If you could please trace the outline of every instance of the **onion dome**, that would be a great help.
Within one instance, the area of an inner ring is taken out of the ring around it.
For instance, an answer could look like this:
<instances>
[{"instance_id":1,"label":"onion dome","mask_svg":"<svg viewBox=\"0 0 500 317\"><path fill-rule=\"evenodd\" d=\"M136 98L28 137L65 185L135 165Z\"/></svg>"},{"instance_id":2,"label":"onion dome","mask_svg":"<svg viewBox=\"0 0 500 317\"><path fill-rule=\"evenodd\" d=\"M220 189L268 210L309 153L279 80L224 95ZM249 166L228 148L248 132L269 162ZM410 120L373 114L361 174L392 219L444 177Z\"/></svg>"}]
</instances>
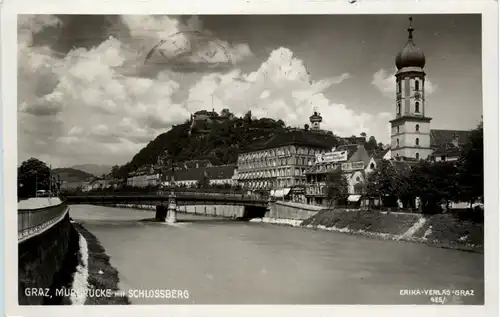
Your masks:
<instances>
[{"instance_id":1,"label":"onion dome","mask_svg":"<svg viewBox=\"0 0 500 317\"><path fill-rule=\"evenodd\" d=\"M413 41L413 32L414 30L411 24L413 18L409 17L410 25L408 29L409 36L408 37L408 41L406 45L400 53L396 56L395 63L398 70L402 68L409 67L417 67L424 68L426 60L424 55L420 48L415 45Z\"/></svg>"}]
</instances>

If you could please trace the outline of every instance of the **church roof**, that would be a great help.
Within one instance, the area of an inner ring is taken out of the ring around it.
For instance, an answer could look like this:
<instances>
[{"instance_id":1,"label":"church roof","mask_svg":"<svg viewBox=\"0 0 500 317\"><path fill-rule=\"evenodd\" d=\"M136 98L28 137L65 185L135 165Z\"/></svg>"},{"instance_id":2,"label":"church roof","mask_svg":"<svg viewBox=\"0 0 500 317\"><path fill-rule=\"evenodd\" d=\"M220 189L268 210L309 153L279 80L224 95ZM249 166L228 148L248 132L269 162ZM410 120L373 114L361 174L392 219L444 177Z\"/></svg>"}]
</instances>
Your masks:
<instances>
[{"instance_id":1,"label":"church roof","mask_svg":"<svg viewBox=\"0 0 500 317\"><path fill-rule=\"evenodd\" d=\"M440 147L448 143L452 143L454 137L457 137L459 146L467 143L470 135L472 131L462 130L451 130L431 129L430 132L431 143L431 147L436 148Z\"/></svg>"}]
</instances>

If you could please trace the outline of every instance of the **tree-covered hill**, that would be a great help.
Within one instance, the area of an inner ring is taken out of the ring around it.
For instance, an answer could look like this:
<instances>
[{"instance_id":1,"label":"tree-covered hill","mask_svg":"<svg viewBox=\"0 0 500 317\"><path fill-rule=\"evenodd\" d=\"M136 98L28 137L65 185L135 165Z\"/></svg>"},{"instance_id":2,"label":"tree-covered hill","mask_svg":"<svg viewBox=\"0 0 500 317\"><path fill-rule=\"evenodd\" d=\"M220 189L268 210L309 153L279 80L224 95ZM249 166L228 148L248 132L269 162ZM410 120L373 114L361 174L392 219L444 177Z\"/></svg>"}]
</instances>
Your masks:
<instances>
[{"instance_id":1,"label":"tree-covered hill","mask_svg":"<svg viewBox=\"0 0 500 317\"><path fill-rule=\"evenodd\" d=\"M242 118L236 118L225 109L225 114L223 119L210 120L196 124L189 120L179 125L175 125L168 131L158 136L136 154L130 162L121 167L115 166L112 170L112 176L123 178L129 173L143 166L156 164L160 156L167 152L174 162L181 162L191 160L209 160L213 165L230 164L236 164L239 152L260 143L265 143L272 137L292 128L285 126L285 122L268 118L253 118L250 111ZM329 144L337 145L340 138L327 131L326 135L318 136L319 139L329 139ZM364 145L369 150L381 149L383 145L377 143L374 137L370 137L369 141ZM192 130L196 126L203 126L202 130ZM366 137L366 133L361 133L362 137ZM305 124L305 129L310 128Z\"/></svg>"},{"instance_id":2,"label":"tree-covered hill","mask_svg":"<svg viewBox=\"0 0 500 317\"><path fill-rule=\"evenodd\" d=\"M247 114L244 118L225 119L219 121L215 120L208 124L209 128L208 133L198 133L195 131L190 135L191 122L189 121L179 125L175 125L168 131L158 136L134 156L131 161L120 168L118 174L122 177L142 166L157 163L158 157L167 151L172 157L175 162L179 162L198 159L208 159L211 163L215 165L236 163L238 154L241 149L260 140L265 140L276 134L285 130L285 123L281 120L275 120L267 118L252 119L251 114Z\"/></svg>"}]
</instances>

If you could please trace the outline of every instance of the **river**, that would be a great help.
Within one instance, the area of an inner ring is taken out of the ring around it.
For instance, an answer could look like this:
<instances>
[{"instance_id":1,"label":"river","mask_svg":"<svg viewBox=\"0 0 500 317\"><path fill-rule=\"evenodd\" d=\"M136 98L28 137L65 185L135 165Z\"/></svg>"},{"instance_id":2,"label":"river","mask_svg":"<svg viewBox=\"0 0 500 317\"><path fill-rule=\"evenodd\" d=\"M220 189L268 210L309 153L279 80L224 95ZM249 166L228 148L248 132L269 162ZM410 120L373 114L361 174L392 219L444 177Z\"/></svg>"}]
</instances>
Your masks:
<instances>
[{"instance_id":1,"label":"river","mask_svg":"<svg viewBox=\"0 0 500 317\"><path fill-rule=\"evenodd\" d=\"M388 304L430 304L430 296L419 296L401 295L402 290L458 290L469 291L467 296L447 296L447 304L484 304L484 255L480 254L432 247L420 244L379 240L333 232L235 221L202 216L178 214L179 222L173 225L141 221L154 216L154 212L130 209L79 205L71 207L70 216L97 237L111 259L111 264L119 271L120 289L127 291L132 289L145 290L184 290L188 292L188 299L143 298L137 297L130 298L132 304Z\"/></svg>"}]
</instances>

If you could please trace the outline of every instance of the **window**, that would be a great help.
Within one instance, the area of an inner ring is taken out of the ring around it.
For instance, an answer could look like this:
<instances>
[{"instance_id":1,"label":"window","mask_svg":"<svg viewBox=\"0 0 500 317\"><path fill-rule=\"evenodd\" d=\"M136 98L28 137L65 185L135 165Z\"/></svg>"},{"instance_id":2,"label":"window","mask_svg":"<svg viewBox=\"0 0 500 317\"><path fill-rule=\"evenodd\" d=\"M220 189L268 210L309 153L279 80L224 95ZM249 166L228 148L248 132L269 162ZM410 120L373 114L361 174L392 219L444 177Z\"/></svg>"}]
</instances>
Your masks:
<instances>
[{"instance_id":1,"label":"window","mask_svg":"<svg viewBox=\"0 0 500 317\"><path fill-rule=\"evenodd\" d=\"M375 168L375 164L373 163L370 164L370 169L374 169Z\"/></svg>"},{"instance_id":2,"label":"window","mask_svg":"<svg viewBox=\"0 0 500 317\"><path fill-rule=\"evenodd\" d=\"M399 126L398 125L396 130L399 135L400 130Z\"/></svg>"},{"instance_id":3,"label":"window","mask_svg":"<svg viewBox=\"0 0 500 317\"><path fill-rule=\"evenodd\" d=\"M419 132L419 127L418 123L415 127L415 131L418 132Z\"/></svg>"},{"instance_id":4,"label":"window","mask_svg":"<svg viewBox=\"0 0 500 317\"><path fill-rule=\"evenodd\" d=\"M416 159L418 160L420 158L419 153L416 153Z\"/></svg>"},{"instance_id":5,"label":"window","mask_svg":"<svg viewBox=\"0 0 500 317\"><path fill-rule=\"evenodd\" d=\"M415 141L415 143L418 147L419 145L419 138L416 138Z\"/></svg>"},{"instance_id":6,"label":"window","mask_svg":"<svg viewBox=\"0 0 500 317\"><path fill-rule=\"evenodd\" d=\"M401 113L401 104L399 101L397 104L397 114L400 115Z\"/></svg>"},{"instance_id":7,"label":"window","mask_svg":"<svg viewBox=\"0 0 500 317\"><path fill-rule=\"evenodd\" d=\"M446 161L446 156L444 155L442 155L441 158L442 161Z\"/></svg>"},{"instance_id":8,"label":"window","mask_svg":"<svg viewBox=\"0 0 500 317\"><path fill-rule=\"evenodd\" d=\"M397 93L401 93L401 89L402 85L401 87L401 81L398 81L397 84Z\"/></svg>"},{"instance_id":9,"label":"window","mask_svg":"<svg viewBox=\"0 0 500 317\"><path fill-rule=\"evenodd\" d=\"M415 102L415 112L418 113L419 113L419 102Z\"/></svg>"},{"instance_id":10,"label":"window","mask_svg":"<svg viewBox=\"0 0 500 317\"><path fill-rule=\"evenodd\" d=\"M417 79L415 82L415 90L418 91L420 87L419 86L419 82Z\"/></svg>"},{"instance_id":11,"label":"window","mask_svg":"<svg viewBox=\"0 0 500 317\"><path fill-rule=\"evenodd\" d=\"M398 148L399 146L399 139L396 140L397 146Z\"/></svg>"}]
</instances>

